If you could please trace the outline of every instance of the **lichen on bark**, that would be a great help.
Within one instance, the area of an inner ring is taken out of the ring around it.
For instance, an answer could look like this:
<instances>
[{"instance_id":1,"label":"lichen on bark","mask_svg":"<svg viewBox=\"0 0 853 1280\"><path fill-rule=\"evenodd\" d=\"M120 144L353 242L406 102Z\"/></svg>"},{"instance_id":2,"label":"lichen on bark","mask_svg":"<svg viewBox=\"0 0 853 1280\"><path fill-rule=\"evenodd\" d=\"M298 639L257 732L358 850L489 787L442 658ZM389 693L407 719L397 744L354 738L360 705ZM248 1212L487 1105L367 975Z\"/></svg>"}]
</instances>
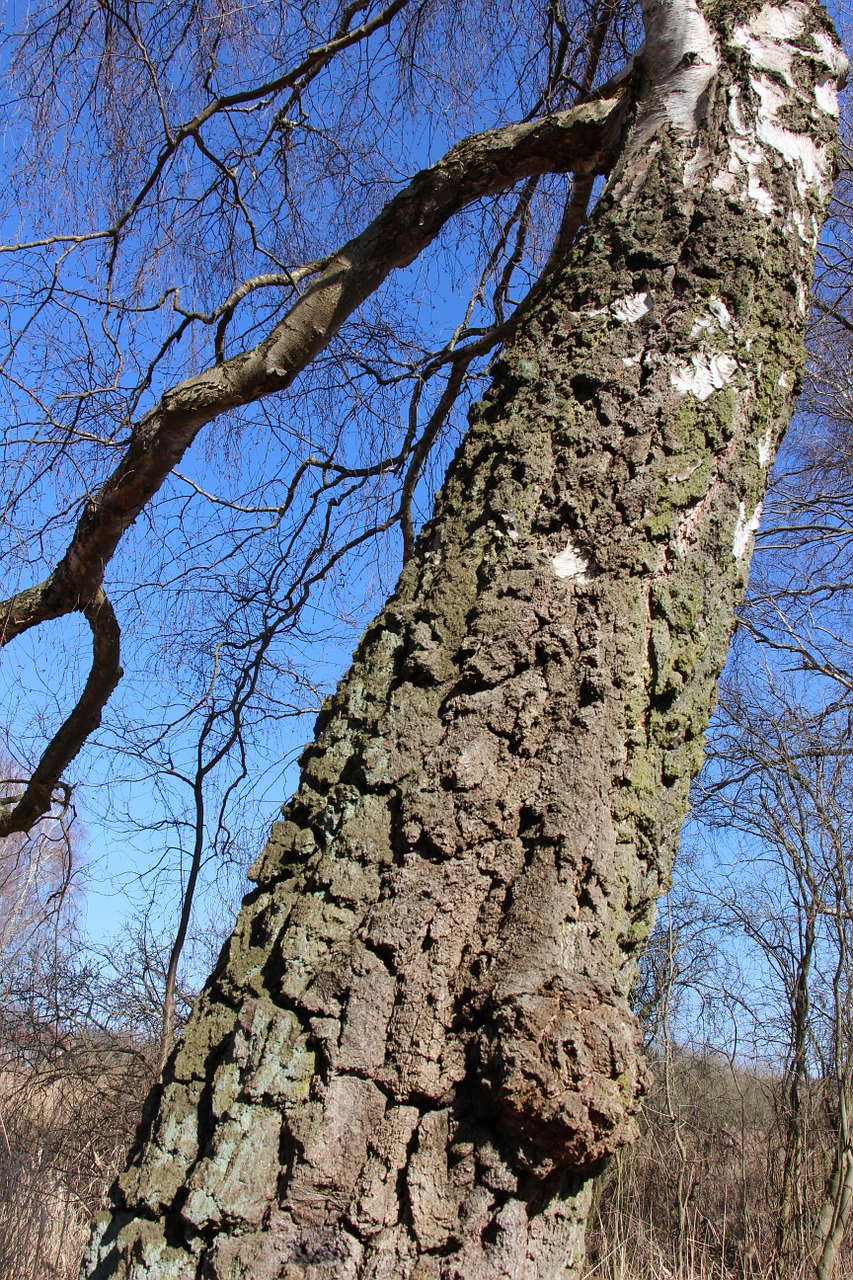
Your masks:
<instances>
[{"instance_id":1,"label":"lichen on bark","mask_svg":"<svg viewBox=\"0 0 853 1280\"><path fill-rule=\"evenodd\" d=\"M591 1182L604 1159L629 1137L644 1074L629 999L637 955L668 875L746 570L769 458L788 421L802 367L802 328L818 225L828 196L835 142L829 87L844 72L829 22L816 4L705 6L674 0L647 7L647 38L621 153L589 223L501 357L395 595L366 633L304 756L299 789L274 828L237 924L147 1111L138 1143L89 1252L88 1275L106 1276L489 1280L578 1275Z\"/></svg>"}]
</instances>

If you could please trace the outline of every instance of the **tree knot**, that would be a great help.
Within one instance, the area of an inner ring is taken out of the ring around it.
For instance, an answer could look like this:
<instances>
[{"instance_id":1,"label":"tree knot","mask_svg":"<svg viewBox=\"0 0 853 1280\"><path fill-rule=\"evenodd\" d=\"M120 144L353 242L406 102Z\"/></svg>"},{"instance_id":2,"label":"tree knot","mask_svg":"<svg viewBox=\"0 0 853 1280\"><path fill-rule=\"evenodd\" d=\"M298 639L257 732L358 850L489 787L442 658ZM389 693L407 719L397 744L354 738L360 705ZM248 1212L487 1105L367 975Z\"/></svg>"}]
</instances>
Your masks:
<instances>
[{"instance_id":1,"label":"tree knot","mask_svg":"<svg viewBox=\"0 0 853 1280\"><path fill-rule=\"evenodd\" d=\"M537 992L516 994L500 1005L477 1038L481 1076L510 1134L521 1143L520 1155L525 1164L544 1174L556 1168L590 1170L636 1134L633 1112L646 1080L636 1021L625 999L592 983L566 991L556 984Z\"/></svg>"}]
</instances>

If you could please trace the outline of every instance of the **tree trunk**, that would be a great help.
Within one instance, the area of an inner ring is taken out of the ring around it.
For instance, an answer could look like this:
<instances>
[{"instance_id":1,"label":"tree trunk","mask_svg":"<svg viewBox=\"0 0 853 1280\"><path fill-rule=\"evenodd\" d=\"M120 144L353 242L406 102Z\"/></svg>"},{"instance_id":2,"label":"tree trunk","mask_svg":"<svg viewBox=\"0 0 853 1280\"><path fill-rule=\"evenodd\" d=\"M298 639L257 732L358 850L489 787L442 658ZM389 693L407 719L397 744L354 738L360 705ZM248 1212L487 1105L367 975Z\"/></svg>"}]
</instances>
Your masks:
<instances>
[{"instance_id":1,"label":"tree trunk","mask_svg":"<svg viewBox=\"0 0 853 1280\"><path fill-rule=\"evenodd\" d=\"M301 784L253 872L257 884L148 1107L138 1144L90 1248L87 1274L93 1277L488 1280L579 1275L591 1183L604 1158L629 1137L643 1073L629 997L637 957L668 875L746 570L769 460L789 417L803 364L802 336L816 236L831 182L835 133L831 97L845 65L823 11L805 3L702 12L689 0L649 5L646 48L631 85L622 152L584 233L552 275L502 358L394 596L366 633L302 760Z\"/></svg>"},{"instance_id":2,"label":"tree trunk","mask_svg":"<svg viewBox=\"0 0 853 1280\"><path fill-rule=\"evenodd\" d=\"M790 1008L792 1057L782 1105L784 1155L776 1232L776 1245L773 1275L779 1280L792 1273L803 1246L803 1207L805 1147L805 1109L809 1081L808 1056L810 1025L810 980L815 947L816 913L812 904L815 894L814 885L799 877L799 889L807 896L805 928L803 932L801 952L796 962L796 973Z\"/></svg>"},{"instance_id":3,"label":"tree trunk","mask_svg":"<svg viewBox=\"0 0 853 1280\"><path fill-rule=\"evenodd\" d=\"M818 1223L814 1253L815 1259L815 1280L832 1280L836 1274L841 1252L853 1214L853 1155L849 1143L843 1148L840 1143L835 1152L824 1205Z\"/></svg>"}]
</instances>

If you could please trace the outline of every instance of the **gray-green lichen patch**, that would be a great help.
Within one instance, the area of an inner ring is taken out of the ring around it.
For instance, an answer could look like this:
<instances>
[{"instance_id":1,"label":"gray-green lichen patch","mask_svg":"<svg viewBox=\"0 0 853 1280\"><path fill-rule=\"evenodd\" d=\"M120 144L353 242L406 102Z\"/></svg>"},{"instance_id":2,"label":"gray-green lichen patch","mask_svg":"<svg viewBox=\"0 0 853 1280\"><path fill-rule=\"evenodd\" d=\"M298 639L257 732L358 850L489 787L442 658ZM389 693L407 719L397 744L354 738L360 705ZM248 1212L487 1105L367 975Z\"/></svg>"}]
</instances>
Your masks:
<instances>
[{"instance_id":1,"label":"gray-green lichen patch","mask_svg":"<svg viewBox=\"0 0 853 1280\"><path fill-rule=\"evenodd\" d=\"M198 1232L212 1227L257 1226L262 1222L275 1196L279 1173L281 1120L277 1111L271 1107L234 1101L217 1123L209 1154L196 1164L187 1182L187 1197L181 1212L182 1218Z\"/></svg>"}]
</instances>

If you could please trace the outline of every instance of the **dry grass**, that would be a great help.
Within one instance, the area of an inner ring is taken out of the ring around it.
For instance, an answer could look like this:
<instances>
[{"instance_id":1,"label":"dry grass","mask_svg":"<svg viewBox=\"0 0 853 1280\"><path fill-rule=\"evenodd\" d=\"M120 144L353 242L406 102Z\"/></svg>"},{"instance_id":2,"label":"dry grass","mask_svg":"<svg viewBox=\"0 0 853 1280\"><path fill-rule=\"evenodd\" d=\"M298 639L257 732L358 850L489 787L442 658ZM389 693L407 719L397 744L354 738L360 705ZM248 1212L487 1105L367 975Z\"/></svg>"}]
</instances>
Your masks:
<instances>
[{"instance_id":1,"label":"dry grass","mask_svg":"<svg viewBox=\"0 0 853 1280\"><path fill-rule=\"evenodd\" d=\"M111 1050L105 1054L76 1047L58 1052L51 1061L28 1063L24 1057L0 1072L0 1280L76 1280L92 1214L103 1203L109 1187L124 1161L149 1077L142 1058Z\"/></svg>"},{"instance_id":2,"label":"dry grass","mask_svg":"<svg viewBox=\"0 0 853 1280\"><path fill-rule=\"evenodd\" d=\"M646 1101L641 1135L637 1143L614 1160L601 1181L590 1230L590 1263L584 1280L812 1280L815 1271L808 1261L809 1242L823 1192L829 1159L827 1129L814 1122L809 1133L810 1148L800 1191L800 1236L780 1259L776 1252L782 1146L778 1079L732 1068L719 1058L682 1054L672 1063L669 1092L664 1088L662 1063L657 1065L657 1078ZM839 1280L853 1275L853 1252L848 1241L836 1272Z\"/></svg>"},{"instance_id":3,"label":"dry grass","mask_svg":"<svg viewBox=\"0 0 853 1280\"><path fill-rule=\"evenodd\" d=\"M725 1222L714 1225L704 1222L698 1213L689 1214L675 1239L652 1220L621 1211L604 1211L593 1232L595 1242L594 1259L585 1275L585 1280L774 1280L779 1274L772 1257L772 1243L762 1250L760 1246L744 1249L741 1242L727 1239ZM785 1265L785 1280L806 1280L814 1274L805 1258L797 1263ZM606 1240L601 1236L602 1226L609 1232Z\"/></svg>"}]
</instances>

